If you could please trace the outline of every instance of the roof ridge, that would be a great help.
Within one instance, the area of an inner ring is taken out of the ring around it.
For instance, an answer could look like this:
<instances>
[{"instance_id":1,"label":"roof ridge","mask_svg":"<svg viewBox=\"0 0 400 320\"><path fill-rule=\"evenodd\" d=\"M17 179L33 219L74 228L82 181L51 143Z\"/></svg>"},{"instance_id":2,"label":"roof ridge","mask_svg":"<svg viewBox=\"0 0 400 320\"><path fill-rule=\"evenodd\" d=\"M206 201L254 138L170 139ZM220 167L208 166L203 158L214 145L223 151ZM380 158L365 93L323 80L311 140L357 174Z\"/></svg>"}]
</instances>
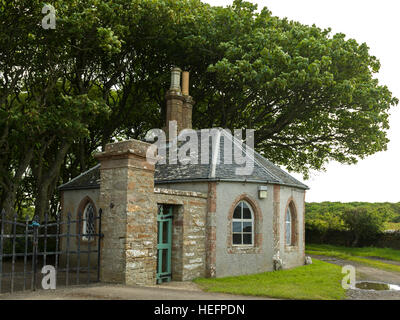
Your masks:
<instances>
[{"instance_id":1,"label":"roof ridge","mask_svg":"<svg viewBox=\"0 0 400 320\"><path fill-rule=\"evenodd\" d=\"M220 158L219 156L220 150L221 129L220 131L218 127L217 136L215 140L215 154L213 151L214 149L212 148L212 155L211 168L211 172L209 172L209 178L215 178L217 163ZM211 140L213 144L214 139L211 139Z\"/></svg>"},{"instance_id":2,"label":"roof ridge","mask_svg":"<svg viewBox=\"0 0 400 320\"><path fill-rule=\"evenodd\" d=\"M299 183L307 187L309 187L294 177L278 166L276 165L261 154L255 150L254 150L256 154L263 158L266 161L271 165L278 169L279 170L284 174Z\"/></svg>"}]
</instances>

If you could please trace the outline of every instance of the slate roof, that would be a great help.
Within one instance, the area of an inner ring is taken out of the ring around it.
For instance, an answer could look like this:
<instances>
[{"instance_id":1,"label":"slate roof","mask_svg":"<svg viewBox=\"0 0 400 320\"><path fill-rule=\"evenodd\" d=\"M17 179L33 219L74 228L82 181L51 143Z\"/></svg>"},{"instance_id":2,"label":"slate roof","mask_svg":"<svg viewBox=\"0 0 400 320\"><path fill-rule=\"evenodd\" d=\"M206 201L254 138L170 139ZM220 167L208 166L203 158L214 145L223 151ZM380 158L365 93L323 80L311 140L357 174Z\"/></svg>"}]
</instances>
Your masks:
<instances>
[{"instance_id":1,"label":"slate roof","mask_svg":"<svg viewBox=\"0 0 400 320\"><path fill-rule=\"evenodd\" d=\"M290 186L302 189L309 189L306 185L294 178L274 164L252 149L246 151L241 142L224 129L212 129L210 136L202 135L201 130L196 131L197 135L199 155L195 152L191 153L191 158L198 159L197 164L193 163L181 164L183 163L171 164L169 157L169 152L171 148L177 150L173 145L168 145L163 149L159 150L159 155L165 155L165 164L158 162L155 168L155 184L177 183L184 182L207 181L226 181L267 183ZM100 170L98 165L58 188L61 190L82 189L99 188ZM244 170L245 164L237 164L234 157L234 146L238 147L246 161L254 164L253 169L250 174L242 175L238 174L238 169ZM182 147L187 142L179 142L177 146ZM206 149L202 150L201 146L208 146L208 153ZM229 164L225 159L232 159ZM212 150L219 150L216 153Z\"/></svg>"},{"instance_id":2,"label":"slate roof","mask_svg":"<svg viewBox=\"0 0 400 320\"><path fill-rule=\"evenodd\" d=\"M67 190L90 189L98 189L100 186L100 164L98 164L85 172L74 178L68 182L58 187L60 191L61 190Z\"/></svg>"}]
</instances>

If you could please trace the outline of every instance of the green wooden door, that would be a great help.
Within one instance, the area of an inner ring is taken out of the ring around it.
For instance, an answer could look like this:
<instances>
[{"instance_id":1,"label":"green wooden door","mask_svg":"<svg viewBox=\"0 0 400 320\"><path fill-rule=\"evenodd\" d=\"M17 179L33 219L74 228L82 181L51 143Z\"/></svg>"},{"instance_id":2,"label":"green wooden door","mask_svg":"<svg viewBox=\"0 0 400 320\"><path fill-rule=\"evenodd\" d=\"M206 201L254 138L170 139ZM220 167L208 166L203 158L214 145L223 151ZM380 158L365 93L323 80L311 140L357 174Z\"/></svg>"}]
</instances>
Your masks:
<instances>
[{"instance_id":1,"label":"green wooden door","mask_svg":"<svg viewBox=\"0 0 400 320\"><path fill-rule=\"evenodd\" d=\"M157 260L157 283L167 282L171 281L171 262L172 240L172 206L158 205L158 214L157 218L158 228Z\"/></svg>"}]
</instances>

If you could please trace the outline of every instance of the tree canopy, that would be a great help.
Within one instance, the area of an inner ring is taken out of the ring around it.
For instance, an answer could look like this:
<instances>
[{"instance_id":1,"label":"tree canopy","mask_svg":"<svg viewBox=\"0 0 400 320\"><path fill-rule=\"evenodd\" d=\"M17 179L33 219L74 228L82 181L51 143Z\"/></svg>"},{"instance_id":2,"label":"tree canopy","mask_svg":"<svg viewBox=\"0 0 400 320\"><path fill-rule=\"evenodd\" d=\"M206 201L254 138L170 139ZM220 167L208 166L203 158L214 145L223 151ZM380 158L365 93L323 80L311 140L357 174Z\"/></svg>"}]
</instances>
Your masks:
<instances>
[{"instance_id":1,"label":"tree canopy","mask_svg":"<svg viewBox=\"0 0 400 320\"><path fill-rule=\"evenodd\" d=\"M354 163L359 159L386 149L389 111L398 102L386 86L380 85L376 77L380 67L378 59L370 54L368 46L340 34L274 16L266 7L258 12L255 4L239 0L226 7L216 7L194 0L56 0L51 2L56 10L56 29L45 29L41 26L43 2L36 0L0 1L0 207L20 211L34 204L37 214L57 210L57 186L89 168L95 163L93 153L115 139L142 138L149 129L162 127L165 110L164 94L168 87L170 68L175 65L191 72L191 94L196 102L193 117L193 128L215 127L255 129L255 148L276 164L307 175L310 169L321 170L328 161L334 160L344 163Z\"/></svg>"}]
</instances>

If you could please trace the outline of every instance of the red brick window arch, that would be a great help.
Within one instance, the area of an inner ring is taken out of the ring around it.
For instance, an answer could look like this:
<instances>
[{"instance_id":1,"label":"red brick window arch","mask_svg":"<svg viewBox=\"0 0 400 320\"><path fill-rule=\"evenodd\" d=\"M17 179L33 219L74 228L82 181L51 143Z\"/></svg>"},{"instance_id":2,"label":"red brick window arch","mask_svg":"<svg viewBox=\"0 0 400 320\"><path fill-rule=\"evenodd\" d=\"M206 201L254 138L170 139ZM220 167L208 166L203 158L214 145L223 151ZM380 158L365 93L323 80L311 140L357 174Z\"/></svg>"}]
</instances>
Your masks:
<instances>
[{"instance_id":1,"label":"red brick window arch","mask_svg":"<svg viewBox=\"0 0 400 320\"><path fill-rule=\"evenodd\" d=\"M257 201L247 194L242 194L233 201L228 213L227 238L227 247L228 253L261 253L262 235L262 212Z\"/></svg>"},{"instance_id":2,"label":"red brick window arch","mask_svg":"<svg viewBox=\"0 0 400 320\"><path fill-rule=\"evenodd\" d=\"M254 214L252 209L249 203L242 199L236 206L234 210L232 221L232 244L235 246L239 245L250 246L254 246Z\"/></svg>"}]
</instances>

